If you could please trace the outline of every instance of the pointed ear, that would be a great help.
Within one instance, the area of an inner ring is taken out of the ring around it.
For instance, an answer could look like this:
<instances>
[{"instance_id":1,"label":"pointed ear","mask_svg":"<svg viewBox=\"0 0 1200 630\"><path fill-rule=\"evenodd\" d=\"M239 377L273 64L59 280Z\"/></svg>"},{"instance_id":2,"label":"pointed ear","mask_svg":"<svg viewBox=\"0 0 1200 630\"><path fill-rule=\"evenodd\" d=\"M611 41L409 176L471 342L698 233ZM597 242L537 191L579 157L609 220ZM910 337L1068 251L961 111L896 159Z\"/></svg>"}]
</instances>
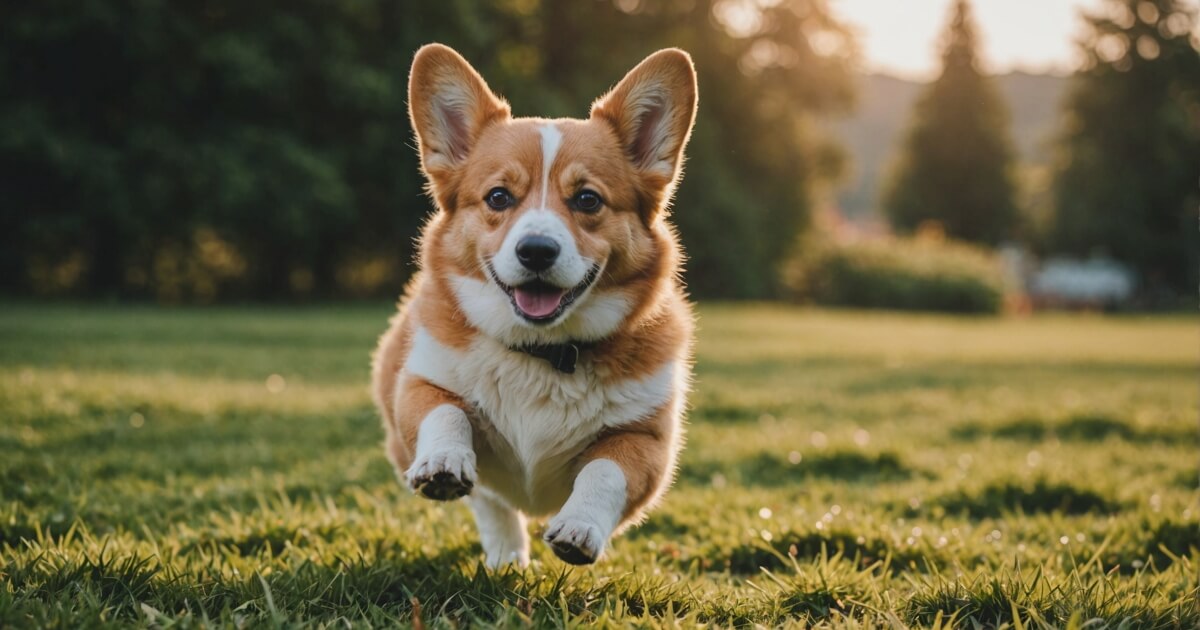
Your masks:
<instances>
[{"instance_id":1,"label":"pointed ear","mask_svg":"<svg viewBox=\"0 0 1200 630\"><path fill-rule=\"evenodd\" d=\"M409 116L417 136L423 168L440 197L438 188L446 186L472 149L480 134L490 123L510 118L509 105L491 91L481 76L455 50L440 44L429 44L422 47L415 55L409 78Z\"/></svg>"},{"instance_id":2,"label":"pointed ear","mask_svg":"<svg viewBox=\"0 0 1200 630\"><path fill-rule=\"evenodd\" d=\"M697 94L696 76L690 56L680 49L663 49L649 56L630 72L608 93L594 103L591 110L591 119L601 119L612 125L630 160L660 197L658 203L668 198L679 174L683 152L691 131L696 112Z\"/></svg>"}]
</instances>

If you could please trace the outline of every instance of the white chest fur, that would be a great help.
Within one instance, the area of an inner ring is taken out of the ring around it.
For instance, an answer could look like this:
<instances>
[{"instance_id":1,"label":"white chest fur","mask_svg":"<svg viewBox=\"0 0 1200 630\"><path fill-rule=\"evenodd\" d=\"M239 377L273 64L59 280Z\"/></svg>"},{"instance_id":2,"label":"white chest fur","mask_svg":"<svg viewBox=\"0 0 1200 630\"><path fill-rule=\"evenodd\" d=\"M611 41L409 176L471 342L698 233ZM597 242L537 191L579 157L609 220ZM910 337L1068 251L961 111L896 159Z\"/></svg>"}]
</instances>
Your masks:
<instances>
[{"instance_id":1,"label":"white chest fur","mask_svg":"<svg viewBox=\"0 0 1200 630\"><path fill-rule=\"evenodd\" d=\"M519 509L536 514L553 510L569 492L572 480L565 472L565 466L603 430L639 420L671 401L685 374L678 362L668 363L644 378L604 383L587 360L581 360L574 375L557 372L545 361L511 350L488 337L478 336L467 351L459 351L443 345L422 328L417 330L404 372L421 377L462 397L473 408L468 411L478 432L490 441L497 465L489 466L487 453L481 453L480 483L494 490Z\"/></svg>"}]
</instances>

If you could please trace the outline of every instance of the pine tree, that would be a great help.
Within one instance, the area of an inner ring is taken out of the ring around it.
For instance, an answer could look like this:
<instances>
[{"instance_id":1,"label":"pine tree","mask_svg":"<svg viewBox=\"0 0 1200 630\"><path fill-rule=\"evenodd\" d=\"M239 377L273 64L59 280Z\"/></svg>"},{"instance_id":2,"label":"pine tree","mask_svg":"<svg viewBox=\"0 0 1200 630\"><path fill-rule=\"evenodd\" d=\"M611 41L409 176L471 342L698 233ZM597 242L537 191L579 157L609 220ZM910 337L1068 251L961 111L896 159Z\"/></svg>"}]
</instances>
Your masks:
<instances>
[{"instance_id":1,"label":"pine tree","mask_svg":"<svg viewBox=\"0 0 1200 630\"><path fill-rule=\"evenodd\" d=\"M1067 98L1059 168L1055 183L1056 216L1049 243L1053 249L1077 255L1106 254L1131 265L1139 272L1145 290L1194 293L1197 282L1198 248L1196 222L1200 199L1200 44L1193 33L1197 16L1179 0L1110 0L1104 14L1088 16L1089 32L1081 44L1086 59Z\"/></svg>"},{"instance_id":2,"label":"pine tree","mask_svg":"<svg viewBox=\"0 0 1200 630\"><path fill-rule=\"evenodd\" d=\"M906 233L927 222L938 222L948 235L961 239L992 244L1014 237L1017 230L1018 216L1011 173L1013 152L1008 135L1008 111L990 79L981 73L977 61L977 34L967 0L958 0L952 10L952 18L944 36L941 75L927 87L918 102L904 148L885 193L884 206L894 228Z\"/></svg>"}]
</instances>

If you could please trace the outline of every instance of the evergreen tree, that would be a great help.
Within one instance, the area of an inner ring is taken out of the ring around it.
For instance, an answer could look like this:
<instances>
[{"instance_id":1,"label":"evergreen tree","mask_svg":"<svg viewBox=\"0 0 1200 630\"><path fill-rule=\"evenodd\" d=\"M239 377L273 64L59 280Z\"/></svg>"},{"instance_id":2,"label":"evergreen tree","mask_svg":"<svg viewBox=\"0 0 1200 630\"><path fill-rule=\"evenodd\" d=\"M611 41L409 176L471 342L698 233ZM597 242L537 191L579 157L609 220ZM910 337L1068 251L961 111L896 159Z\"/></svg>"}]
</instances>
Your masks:
<instances>
[{"instance_id":1,"label":"evergreen tree","mask_svg":"<svg viewBox=\"0 0 1200 630\"><path fill-rule=\"evenodd\" d=\"M1013 151L1007 134L1008 114L1001 98L989 79L980 72L977 62L977 36L968 1L958 0L954 6L951 21L944 37L941 75L925 91L915 107L914 118L902 154L887 188L883 205L896 230L907 232L926 222L939 222L948 235L966 240L994 244L1016 235L1018 218L1011 172Z\"/></svg>"},{"instance_id":2,"label":"evergreen tree","mask_svg":"<svg viewBox=\"0 0 1200 630\"><path fill-rule=\"evenodd\" d=\"M1200 44L1193 33L1197 16L1180 0L1110 0L1105 14L1088 16L1089 32L1081 44L1086 60L1067 99L1061 158L1054 191L1057 211L1049 243L1055 249L1077 255L1104 253L1133 266L1139 272L1144 287L1152 291L1194 292L1197 282L1198 249L1196 220L1200 201Z\"/></svg>"}]
</instances>

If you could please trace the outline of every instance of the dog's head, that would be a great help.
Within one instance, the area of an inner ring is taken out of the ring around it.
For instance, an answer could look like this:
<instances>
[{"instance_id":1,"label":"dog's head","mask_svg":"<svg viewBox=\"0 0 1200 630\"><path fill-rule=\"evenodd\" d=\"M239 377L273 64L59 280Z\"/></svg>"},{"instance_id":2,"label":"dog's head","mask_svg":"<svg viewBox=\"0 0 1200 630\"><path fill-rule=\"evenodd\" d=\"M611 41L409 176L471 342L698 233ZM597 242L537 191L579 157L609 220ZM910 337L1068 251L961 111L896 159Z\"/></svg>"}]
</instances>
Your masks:
<instances>
[{"instance_id":1,"label":"dog's head","mask_svg":"<svg viewBox=\"0 0 1200 630\"><path fill-rule=\"evenodd\" d=\"M439 211L424 234L422 260L424 271L446 285L472 324L506 343L601 339L645 306L678 269L673 232L661 219L680 174L681 160L696 111L696 77L688 54L673 48L649 56L592 106L588 120L513 118L507 105L456 51L435 43L421 48L414 61L409 83L409 112L418 139L422 165Z\"/></svg>"}]
</instances>

